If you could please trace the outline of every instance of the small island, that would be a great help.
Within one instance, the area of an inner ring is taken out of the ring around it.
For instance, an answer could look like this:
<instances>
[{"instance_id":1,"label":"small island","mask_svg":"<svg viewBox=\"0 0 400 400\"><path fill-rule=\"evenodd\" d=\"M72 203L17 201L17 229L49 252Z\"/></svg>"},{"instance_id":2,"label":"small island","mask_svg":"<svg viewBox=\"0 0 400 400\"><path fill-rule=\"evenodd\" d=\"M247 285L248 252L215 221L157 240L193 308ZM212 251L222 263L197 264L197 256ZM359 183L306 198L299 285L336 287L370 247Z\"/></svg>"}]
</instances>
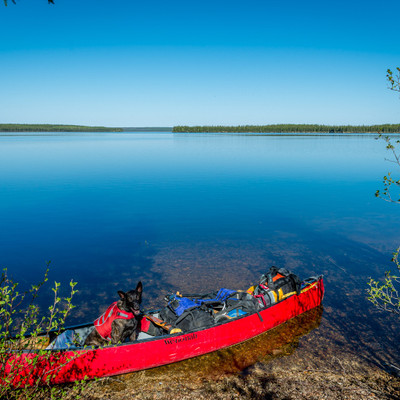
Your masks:
<instances>
[{"instance_id":1,"label":"small island","mask_svg":"<svg viewBox=\"0 0 400 400\"><path fill-rule=\"evenodd\" d=\"M175 126L172 131L175 133L261 133L314 133L318 134L341 133L400 133L400 124L364 125L357 126L347 125L341 125L337 126L312 124L274 124L270 125L250 125L228 126Z\"/></svg>"},{"instance_id":2,"label":"small island","mask_svg":"<svg viewBox=\"0 0 400 400\"><path fill-rule=\"evenodd\" d=\"M52 124L0 124L0 132L121 132L124 130L121 128L116 128L93 126L70 125Z\"/></svg>"}]
</instances>

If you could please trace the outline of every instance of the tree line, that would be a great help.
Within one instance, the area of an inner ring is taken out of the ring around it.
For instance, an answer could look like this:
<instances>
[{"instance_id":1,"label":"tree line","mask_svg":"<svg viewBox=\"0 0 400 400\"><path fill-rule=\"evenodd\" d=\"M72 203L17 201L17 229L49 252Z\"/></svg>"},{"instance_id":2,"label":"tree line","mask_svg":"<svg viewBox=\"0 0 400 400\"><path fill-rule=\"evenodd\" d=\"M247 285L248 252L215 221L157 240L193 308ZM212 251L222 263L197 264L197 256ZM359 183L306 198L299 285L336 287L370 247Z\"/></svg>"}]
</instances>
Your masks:
<instances>
[{"instance_id":1,"label":"tree line","mask_svg":"<svg viewBox=\"0 0 400 400\"><path fill-rule=\"evenodd\" d=\"M228 126L177 126L173 127L173 132L178 133L400 133L400 124L364 125L355 126L351 125L329 125L307 124L275 124L271 125L250 125Z\"/></svg>"},{"instance_id":2,"label":"tree line","mask_svg":"<svg viewBox=\"0 0 400 400\"><path fill-rule=\"evenodd\" d=\"M121 132L124 130L121 128L114 128L94 126L67 125L39 124L0 124L0 132Z\"/></svg>"}]
</instances>

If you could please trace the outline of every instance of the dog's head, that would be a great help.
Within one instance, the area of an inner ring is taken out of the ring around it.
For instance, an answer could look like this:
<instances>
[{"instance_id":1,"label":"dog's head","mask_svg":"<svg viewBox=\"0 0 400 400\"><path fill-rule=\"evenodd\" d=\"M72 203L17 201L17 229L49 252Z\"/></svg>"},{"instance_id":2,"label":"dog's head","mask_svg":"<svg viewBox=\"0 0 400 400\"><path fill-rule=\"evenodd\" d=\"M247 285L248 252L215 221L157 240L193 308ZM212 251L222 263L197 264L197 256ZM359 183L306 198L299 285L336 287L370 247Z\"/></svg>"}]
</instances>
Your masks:
<instances>
[{"instance_id":1,"label":"dog's head","mask_svg":"<svg viewBox=\"0 0 400 400\"><path fill-rule=\"evenodd\" d=\"M127 292L119 291L118 292L120 299L118 303L118 307L126 311L131 312L136 316L140 313L140 305L142 298L142 284L140 281L135 289Z\"/></svg>"}]
</instances>

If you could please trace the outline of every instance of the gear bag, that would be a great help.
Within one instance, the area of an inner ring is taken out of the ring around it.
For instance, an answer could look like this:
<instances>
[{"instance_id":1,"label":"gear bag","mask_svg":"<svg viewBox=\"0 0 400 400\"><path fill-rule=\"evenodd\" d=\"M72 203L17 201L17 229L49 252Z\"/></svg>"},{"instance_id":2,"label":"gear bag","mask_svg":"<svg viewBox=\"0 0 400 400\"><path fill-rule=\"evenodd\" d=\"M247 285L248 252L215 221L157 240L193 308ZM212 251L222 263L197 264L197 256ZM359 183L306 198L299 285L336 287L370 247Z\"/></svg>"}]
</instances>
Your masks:
<instances>
[{"instance_id":1,"label":"gear bag","mask_svg":"<svg viewBox=\"0 0 400 400\"><path fill-rule=\"evenodd\" d=\"M209 309L204 305L195 300L175 294L171 296L167 297L168 305L160 311L160 317L165 323L170 325L174 328L180 329L185 332L195 329L212 326L214 324L214 320Z\"/></svg>"},{"instance_id":2,"label":"gear bag","mask_svg":"<svg viewBox=\"0 0 400 400\"><path fill-rule=\"evenodd\" d=\"M195 329L209 327L226 319L239 317L256 311L260 308L254 298L246 293L222 288L217 292L205 295L186 295L192 298L182 296L178 293L167 297L168 305L164 309L160 311L160 318L170 325L174 328L178 328L185 332Z\"/></svg>"},{"instance_id":3,"label":"gear bag","mask_svg":"<svg viewBox=\"0 0 400 400\"><path fill-rule=\"evenodd\" d=\"M187 310L183 313L181 315L173 324L173 328L177 328L182 330L182 332L186 332L197 329L210 327L215 324L211 311L207 309L202 306L198 307Z\"/></svg>"},{"instance_id":4,"label":"gear bag","mask_svg":"<svg viewBox=\"0 0 400 400\"><path fill-rule=\"evenodd\" d=\"M220 323L233 318L237 318L242 316L256 312L261 308L259 304L255 298L246 292L237 291L227 297L225 301L222 309L214 314L214 318L217 323Z\"/></svg>"},{"instance_id":5,"label":"gear bag","mask_svg":"<svg viewBox=\"0 0 400 400\"><path fill-rule=\"evenodd\" d=\"M284 268L277 268L272 266L268 272L260 277L259 284L253 288L253 295L259 302L261 306L268 307L294 294L300 294L301 288L301 282L297 275Z\"/></svg>"}]
</instances>

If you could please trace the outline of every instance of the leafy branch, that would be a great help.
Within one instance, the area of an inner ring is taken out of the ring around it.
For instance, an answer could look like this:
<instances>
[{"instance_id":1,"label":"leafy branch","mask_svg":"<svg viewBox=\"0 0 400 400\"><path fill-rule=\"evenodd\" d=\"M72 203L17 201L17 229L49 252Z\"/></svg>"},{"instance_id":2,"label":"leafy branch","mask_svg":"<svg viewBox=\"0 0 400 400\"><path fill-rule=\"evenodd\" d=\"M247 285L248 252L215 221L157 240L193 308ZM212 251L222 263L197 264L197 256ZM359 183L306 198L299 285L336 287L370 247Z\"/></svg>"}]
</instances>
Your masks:
<instances>
[{"instance_id":1,"label":"leafy branch","mask_svg":"<svg viewBox=\"0 0 400 400\"><path fill-rule=\"evenodd\" d=\"M379 309L394 314L400 315L400 264L399 259L400 245L393 254L392 261L396 265L397 273L393 274L389 271L386 271L384 281L378 281L371 278L368 284L369 288L367 290L368 295L367 299ZM383 181L384 188L383 191L377 190L375 196L386 201L391 203L400 204L400 179L394 179L389 171L388 174L384 176ZM386 76L388 83L388 88L393 91L400 92L400 67L396 68L397 73L395 74L388 68ZM400 167L400 155L396 150L396 146L400 144L400 139L393 144L392 140L388 135L383 138L386 142L386 149L392 153L393 159L386 159Z\"/></svg>"},{"instance_id":2,"label":"leafy branch","mask_svg":"<svg viewBox=\"0 0 400 400\"><path fill-rule=\"evenodd\" d=\"M49 5L50 4L54 4L54 0L48 0ZM5 7L6 6L8 5L8 0L4 0ZM13 4L16 4L16 0L11 0Z\"/></svg>"},{"instance_id":3,"label":"leafy branch","mask_svg":"<svg viewBox=\"0 0 400 400\"><path fill-rule=\"evenodd\" d=\"M391 172L387 172L389 173L383 177L383 182L384 188L382 192L378 189L375 193L375 196L384 200L388 202L400 204L400 194L394 196L391 191L392 187L396 189L400 189L400 180L393 179ZM387 144L386 149L392 152L394 159L385 159L388 161L397 164L400 168L400 155L396 151L395 145L393 145L391 138L388 136L383 137ZM396 145L400 144L400 140L396 140ZM382 134L380 136L382 139Z\"/></svg>"},{"instance_id":4,"label":"leafy branch","mask_svg":"<svg viewBox=\"0 0 400 400\"><path fill-rule=\"evenodd\" d=\"M400 275L393 275L389 270L385 274L384 282L382 283L371 278L369 283L368 296L368 300L372 302L378 309L400 315L400 298L399 294L400 286ZM392 262L394 262L400 274L400 266L398 258L400 249L400 245L393 254Z\"/></svg>"},{"instance_id":5,"label":"leafy branch","mask_svg":"<svg viewBox=\"0 0 400 400\"><path fill-rule=\"evenodd\" d=\"M388 81L389 87L389 89L395 91L400 92L400 67L398 67L396 68L397 74L393 76L393 72L389 69L388 68L386 76Z\"/></svg>"}]
</instances>

